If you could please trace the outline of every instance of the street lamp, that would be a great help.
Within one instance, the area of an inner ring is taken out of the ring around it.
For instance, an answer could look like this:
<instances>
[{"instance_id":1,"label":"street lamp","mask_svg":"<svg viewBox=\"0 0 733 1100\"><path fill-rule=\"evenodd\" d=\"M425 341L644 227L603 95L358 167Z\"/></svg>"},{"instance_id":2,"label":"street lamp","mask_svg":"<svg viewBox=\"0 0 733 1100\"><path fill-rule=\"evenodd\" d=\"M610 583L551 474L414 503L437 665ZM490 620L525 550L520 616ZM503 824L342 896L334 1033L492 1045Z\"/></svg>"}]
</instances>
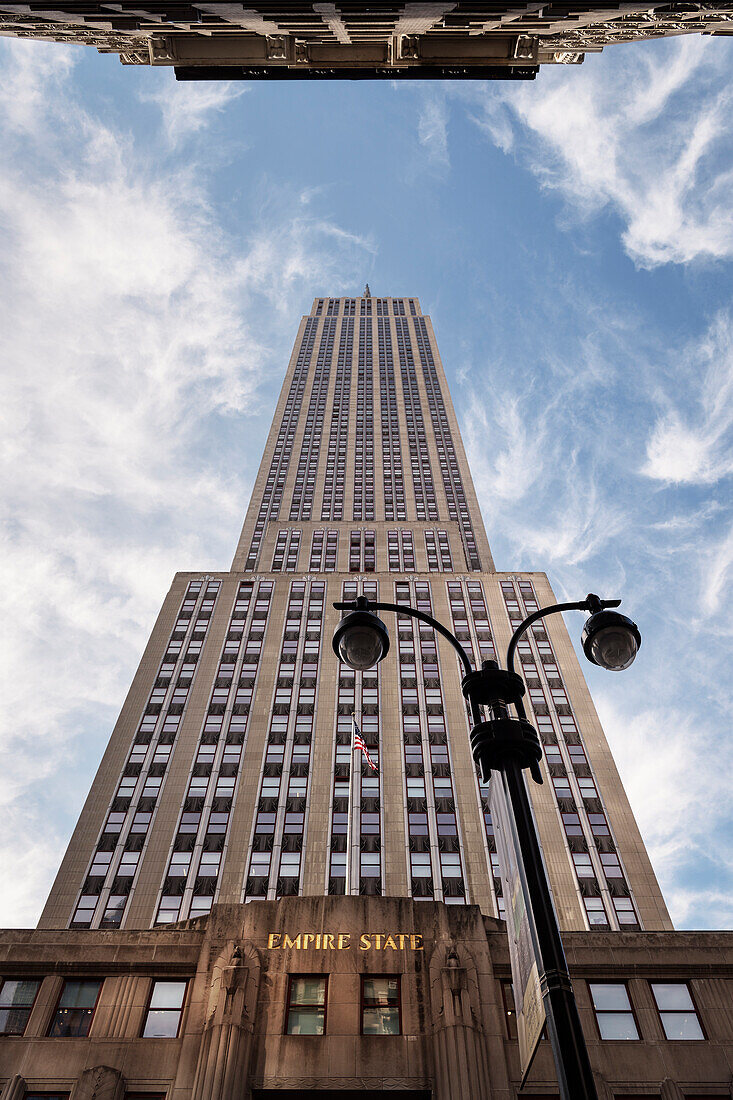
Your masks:
<instances>
[{"instance_id":1,"label":"street lamp","mask_svg":"<svg viewBox=\"0 0 733 1100\"><path fill-rule=\"evenodd\" d=\"M642 642L637 625L615 610L621 600L603 600L591 593L582 601L550 605L528 616L515 630L507 650L506 669L501 669L495 661L484 661L480 669L475 669L458 639L431 615L406 605L371 601L362 596L353 602L334 602L334 609L351 612L342 619L334 633L333 648L338 658L360 672L380 662L389 650L388 629L375 612L381 610L412 617L430 626L453 646L463 665L462 691L470 706L472 721L470 739L472 754L485 784L495 770L498 793L510 808L509 828L517 865L517 880L529 918L528 927L562 1100L597 1100L597 1094L562 944L552 896L523 771L528 769L534 781L541 784L541 745L535 729L527 719L523 701L526 686L513 667L518 640L535 620L570 609L590 612L582 633L583 649L590 662L616 672L630 667ZM484 719L482 707L486 708L488 719ZM509 710L513 705L516 717Z\"/></svg>"}]
</instances>

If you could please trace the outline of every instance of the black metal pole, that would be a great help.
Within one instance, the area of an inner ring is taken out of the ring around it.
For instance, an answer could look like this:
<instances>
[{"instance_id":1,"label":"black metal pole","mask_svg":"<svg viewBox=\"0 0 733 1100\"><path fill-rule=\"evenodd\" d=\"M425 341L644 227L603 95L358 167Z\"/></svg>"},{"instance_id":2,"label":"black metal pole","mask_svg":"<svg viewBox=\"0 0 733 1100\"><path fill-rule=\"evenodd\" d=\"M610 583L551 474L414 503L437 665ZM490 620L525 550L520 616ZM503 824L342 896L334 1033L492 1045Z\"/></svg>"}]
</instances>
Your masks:
<instances>
[{"instance_id":1,"label":"black metal pole","mask_svg":"<svg viewBox=\"0 0 733 1100\"><path fill-rule=\"evenodd\" d=\"M569 973L523 771L518 761L508 759L502 770L505 776L525 873L543 966L540 981L547 1018L548 1033L554 1056L561 1100L597 1100L597 1093Z\"/></svg>"}]
</instances>

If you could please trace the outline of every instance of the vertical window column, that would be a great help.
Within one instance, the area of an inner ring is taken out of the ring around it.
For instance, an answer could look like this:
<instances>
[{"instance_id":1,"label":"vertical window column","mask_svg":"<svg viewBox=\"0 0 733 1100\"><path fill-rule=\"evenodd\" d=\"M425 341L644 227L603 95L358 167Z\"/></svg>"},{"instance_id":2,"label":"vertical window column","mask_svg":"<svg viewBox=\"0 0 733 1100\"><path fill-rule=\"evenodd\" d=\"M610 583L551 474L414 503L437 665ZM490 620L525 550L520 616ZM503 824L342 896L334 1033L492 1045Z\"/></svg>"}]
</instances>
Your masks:
<instances>
[{"instance_id":1,"label":"vertical window column","mask_svg":"<svg viewBox=\"0 0 733 1100\"><path fill-rule=\"evenodd\" d=\"M354 324L353 317L344 317L342 321L337 361L335 383L328 448L321 515L322 520L343 520L343 505L348 443L348 436L352 367Z\"/></svg>"},{"instance_id":2,"label":"vertical window column","mask_svg":"<svg viewBox=\"0 0 733 1100\"><path fill-rule=\"evenodd\" d=\"M254 582L242 582L239 586L191 773L159 900L156 923L161 924L204 915L210 911L216 892L246 734L249 713L273 588L272 582L260 582L254 599Z\"/></svg>"},{"instance_id":3,"label":"vertical window column","mask_svg":"<svg viewBox=\"0 0 733 1100\"><path fill-rule=\"evenodd\" d=\"M453 632L465 649L474 668L479 668L482 660L490 659L494 651L481 582L465 582L465 590L468 594L468 603L471 609L471 619L470 624L463 584L459 581L447 582L447 593L451 612ZM504 903L493 824L489 804L489 784L483 785L477 771L476 776L476 790L484 825L484 837L487 866L492 884L497 916L505 920ZM467 732L471 729L473 722L469 706L466 701ZM459 674L463 675L463 668L459 665Z\"/></svg>"},{"instance_id":4,"label":"vertical window column","mask_svg":"<svg viewBox=\"0 0 733 1100\"><path fill-rule=\"evenodd\" d=\"M312 534L311 549L309 563L309 572L319 572L323 570L324 550L324 531L321 529L315 529Z\"/></svg>"},{"instance_id":5,"label":"vertical window column","mask_svg":"<svg viewBox=\"0 0 733 1100\"><path fill-rule=\"evenodd\" d=\"M398 534L397 530L388 530L387 535L388 567L390 572L401 572L401 558Z\"/></svg>"},{"instance_id":6,"label":"vertical window column","mask_svg":"<svg viewBox=\"0 0 733 1100\"><path fill-rule=\"evenodd\" d=\"M352 530L350 534L349 567L349 572L376 572L376 539L374 531Z\"/></svg>"},{"instance_id":7,"label":"vertical window column","mask_svg":"<svg viewBox=\"0 0 733 1100\"><path fill-rule=\"evenodd\" d=\"M302 340L297 355L295 368L268 473L262 499L244 569L250 571L256 568L265 527L268 520L278 518L292 451L294 446L296 427L299 419L309 367L319 322L317 318L309 318L306 322Z\"/></svg>"},{"instance_id":8,"label":"vertical window column","mask_svg":"<svg viewBox=\"0 0 733 1100\"><path fill-rule=\"evenodd\" d=\"M425 530L426 551L429 571L453 571L452 559L447 531L441 529L437 533L437 543L436 539L436 532L432 530Z\"/></svg>"},{"instance_id":9,"label":"vertical window column","mask_svg":"<svg viewBox=\"0 0 733 1100\"><path fill-rule=\"evenodd\" d=\"M280 530L277 535L272 564L272 572L278 572L282 570L286 550L288 534L287 530Z\"/></svg>"},{"instance_id":10,"label":"vertical window column","mask_svg":"<svg viewBox=\"0 0 733 1100\"><path fill-rule=\"evenodd\" d=\"M286 772L285 757L294 687L296 662L302 625L305 582L293 582L290 589L283 632L281 653L270 715L270 725L260 781L260 791L251 847L248 874L245 886L245 897L267 897L273 865L278 869L280 853L273 859L273 851L281 789Z\"/></svg>"},{"instance_id":11,"label":"vertical window column","mask_svg":"<svg viewBox=\"0 0 733 1100\"><path fill-rule=\"evenodd\" d=\"M297 895L300 887L313 728L316 700L316 689L326 583L293 581L291 587L284 630L281 657L270 719L270 732L263 765L258 808L250 855L249 873L246 886L246 897L275 897Z\"/></svg>"},{"instance_id":12,"label":"vertical window column","mask_svg":"<svg viewBox=\"0 0 733 1100\"><path fill-rule=\"evenodd\" d=\"M462 534L468 567L472 570L480 570L480 564L475 537L454 442L448 421L446 408L430 343L425 318L415 317L414 322L416 339L423 370L423 375L428 397L428 406L431 418L450 518L459 521Z\"/></svg>"},{"instance_id":13,"label":"vertical window column","mask_svg":"<svg viewBox=\"0 0 733 1100\"><path fill-rule=\"evenodd\" d=\"M389 520L406 520L406 508L396 389L392 340L386 305L382 316L378 317L378 342L383 480L385 508L384 519Z\"/></svg>"},{"instance_id":14,"label":"vertical window column","mask_svg":"<svg viewBox=\"0 0 733 1100\"><path fill-rule=\"evenodd\" d=\"M370 755L379 769L380 728L379 723L379 676L378 667L359 675L340 661L335 728L334 755L334 773L328 894L342 894L345 888L349 797L349 777L354 755L352 751L353 735L352 714L356 715L359 726ZM372 770L363 758L359 757L356 764L354 800L355 813L354 828L358 827L359 871L359 894L364 895L382 895L382 822L381 818L380 773ZM344 582L342 597L344 601L354 600L360 591L371 600L377 600L377 582Z\"/></svg>"},{"instance_id":15,"label":"vertical window column","mask_svg":"<svg viewBox=\"0 0 733 1100\"><path fill-rule=\"evenodd\" d=\"M432 784L436 817L443 900L447 904L466 904L467 894L462 863L460 838L449 751L449 739L444 714L440 669L435 632L424 624L419 624L420 653L428 745L423 747L429 751L432 775ZM417 609L432 614L430 585L426 582L414 582Z\"/></svg>"},{"instance_id":16,"label":"vertical window column","mask_svg":"<svg viewBox=\"0 0 733 1100\"><path fill-rule=\"evenodd\" d=\"M290 509L290 520L310 520L311 516L327 398L336 325L336 319L327 319L324 324L318 351L299 458Z\"/></svg>"},{"instance_id":17,"label":"vertical window column","mask_svg":"<svg viewBox=\"0 0 733 1100\"><path fill-rule=\"evenodd\" d=\"M357 394L353 515L355 520L375 520L374 492L374 417L372 320L363 316L359 322L359 338L357 366Z\"/></svg>"},{"instance_id":18,"label":"vertical window column","mask_svg":"<svg viewBox=\"0 0 733 1100\"><path fill-rule=\"evenodd\" d=\"M425 536L426 552L429 572L435 572L440 570L435 534L434 530L425 530Z\"/></svg>"},{"instance_id":19,"label":"vertical window column","mask_svg":"<svg viewBox=\"0 0 733 1100\"><path fill-rule=\"evenodd\" d=\"M397 616L400 657L400 684L412 893L413 897L435 898L450 904L465 904L466 897L457 814L452 781L449 742L445 719L435 634L431 627L421 624L416 628L414 619ZM430 589L426 582L414 582L416 609L431 613ZM394 587L397 604L412 602L409 582L397 582Z\"/></svg>"},{"instance_id":20,"label":"vertical window column","mask_svg":"<svg viewBox=\"0 0 733 1100\"><path fill-rule=\"evenodd\" d=\"M309 572L335 572L337 561L338 533L332 530L324 532L321 528L313 531L309 568Z\"/></svg>"},{"instance_id":21,"label":"vertical window column","mask_svg":"<svg viewBox=\"0 0 733 1100\"><path fill-rule=\"evenodd\" d=\"M221 583L216 581L190 581L171 634L166 651L121 777L77 903L71 926L113 928L121 925L177 735Z\"/></svg>"},{"instance_id":22,"label":"vertical window column","mask_svg":"<svg viewBox=\"0 0 733 1100\"><path fill-rule=\"evenodd\" d=\"M415 572L415 563L413 534L411 530L404 529L400 531L400 537L402 552L403 566L404 572Z\"/></svg>"},{"instance_id":23,"label":"vertical window column","mask_svg":"<svg viewBox=\"0 0 733 1100\"><path fill-rule=\"evenodd\" d=\"M416 506L417 520L438 520L438 515L432 471L427 446L425 427L410 336L407 321L397 318L395 322L398 354L405 407L409 452Z\"/></svg>"}]
</instances>

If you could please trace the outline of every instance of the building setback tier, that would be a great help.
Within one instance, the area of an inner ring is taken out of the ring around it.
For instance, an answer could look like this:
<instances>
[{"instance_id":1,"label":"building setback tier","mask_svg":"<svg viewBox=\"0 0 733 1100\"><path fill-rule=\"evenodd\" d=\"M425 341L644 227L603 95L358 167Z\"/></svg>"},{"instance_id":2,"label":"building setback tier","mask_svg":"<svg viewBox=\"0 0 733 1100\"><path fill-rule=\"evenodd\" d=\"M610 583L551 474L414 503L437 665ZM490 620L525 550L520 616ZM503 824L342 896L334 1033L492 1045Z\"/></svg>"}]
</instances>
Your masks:
<instances>
[{"instance_id":1,"label":"building setback tier","mask_svg":"<svg viewBox=\"0 0 733 1100\"><path fill-rule=\"evenodd\" d=\"M73 1100L155 1098L186 1100L314 1096L323 1091L353 1096L504 1100L557 1095L549 1043L542 1041L521 1095L505 926L473 906L459 908L404 898L299 897L240 905L215 905L210 915L167 928L143 931L8 931L0 933L0 969L7 982L22 981L24 1008L16 1009L14 1037L0 1040L0 1077L4 1100L44 1094ZM730 1098L733 1056L733 935L729 933L644 933L596 934L573 932L565 939L580 1015L602 1100L641 1097L674 1100Z\"/></svg>"},{"instance_id":2,"label":"building setback tier","mask_svg":"<svg viewBox=\"0 0 733 1100\"><path fill-rule=\"evenodd\" d=\"M204 916L214 904L344 894L348 875L351 894L479 905L484 915L504 918L505 902L487 788L479 783L469 747L467 714L456 655L433 631L404 616L385 615L392 641L389 655L369 672L356 673L336 659L330 643L339 618L332 603L364 595L430 612L454 631L475 665L502 656L518 622L555 598L544 573L496 572L432 325L416 298L371 297L317 298L301 321L230 572L177 574L166 598L42 915L41 928L144 929ZM597 932L670 929L668 914L563 621L557 616L534 626L517 648L529 711L544 746L543 785L529 785L562 928ZM356 722L377 770L351 751Z\"/></svg>"}]
</instances>

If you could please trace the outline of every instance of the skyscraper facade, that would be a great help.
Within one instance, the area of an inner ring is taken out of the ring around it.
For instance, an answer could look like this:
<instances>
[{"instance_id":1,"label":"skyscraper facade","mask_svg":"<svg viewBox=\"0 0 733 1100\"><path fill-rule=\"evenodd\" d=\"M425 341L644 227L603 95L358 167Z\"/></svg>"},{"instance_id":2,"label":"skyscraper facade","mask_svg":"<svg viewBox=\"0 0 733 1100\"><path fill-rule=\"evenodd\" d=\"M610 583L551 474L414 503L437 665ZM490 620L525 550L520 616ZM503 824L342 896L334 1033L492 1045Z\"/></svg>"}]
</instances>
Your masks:
<instances>
[{"instance_id":1,"label":"skyscraper facade","mask_svg":"<svg viewBox=\"0 0 733 1100\"><path fill-rule=\"evenodd\" d=\"M505 916L487 789L478 782L469 747L467 715L456 654L436 643L436 633L406 617L392 616L393 647L381 665L362 675L337 662L329 643L338 617L331 604L361 595L417 606L450 625L475 662L503 655L512 630L529 613L554 600L545 574L496 573L430 319L415 298L318 298L302 320L230 573L177 574L164 604L41 919L41 927L149 928L207 914L213 904L344 893L348 859L353 893L479 905L485 915ZM519 647L522 671L545 753L545 784L531 789L561 924L568 930L666 929L672 925L564 626L557 618L537 625ZM379 768L355 774L351 829L348 820L353 715Z\"/></svg>"},{"instance_id":2,"label":"skyscraper facade","mask_svg":"<svg viewBox=\"0 0 733 1100\"><path fill-rule=\"evenodd\" d=\"M544 573L496 572L430 321L413 298L359 298L317 298L300 327L231 570L175 575L37 929L0 931L0 1100L306 1100L323 1092L384 1100L399 1091L407 1100L536 1100L559 1095L549 1043L540 1039L525 1082L520 1063L504 901L487 794L475 775L456 653L410 617L385 613L393 644L377 668L359 675L340 663L330 647L339 603L361 594L430 612L453 630L475 662L501 655L517 622L554 598ZM543 785L529 784L561 924L579 1013L600 1100L719 1100L730 1097L733 1054L733 938L730 933L674 932L563 623L556 617L535 625L518 648L528 699L544 748ZM355 722L377 771L351 749Z\"/></svg>"}]
</instances>

